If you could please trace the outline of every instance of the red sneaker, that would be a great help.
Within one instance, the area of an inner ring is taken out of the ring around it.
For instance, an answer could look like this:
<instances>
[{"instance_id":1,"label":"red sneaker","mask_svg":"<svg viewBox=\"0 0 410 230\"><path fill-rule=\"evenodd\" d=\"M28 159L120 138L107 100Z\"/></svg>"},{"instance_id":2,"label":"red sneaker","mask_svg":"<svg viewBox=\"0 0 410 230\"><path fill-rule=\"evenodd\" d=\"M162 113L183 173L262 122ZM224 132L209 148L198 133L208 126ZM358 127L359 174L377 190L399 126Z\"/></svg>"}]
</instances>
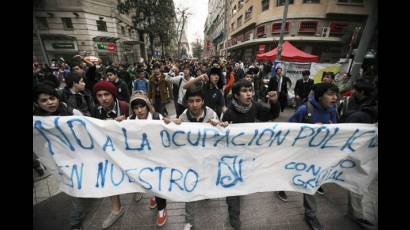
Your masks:
<instances>
[{"instance_id":1,"label":"red sneaker","mask_svg":"<svg viewBox=\"0 0 410 230\"><path fill-rule=\"evenodd\" d=\"M167 209L165 208L162 213L162 214L161 216L159 211L158 213L157 218L156 224L157 222L157 226L162 226L166 223L167 219Z\"/></svg>"},{"instance_id":2,"label":"red sneaker","mask_svg":"<svg viewBox=\"0 0 410 230\"><path fill-rule=\"evenodd\" d=\"M153 209L157 207L157 203L156 202L155 197L151 197L149 200L149 206L152 210Z\"/></svg>"}]
</instances>

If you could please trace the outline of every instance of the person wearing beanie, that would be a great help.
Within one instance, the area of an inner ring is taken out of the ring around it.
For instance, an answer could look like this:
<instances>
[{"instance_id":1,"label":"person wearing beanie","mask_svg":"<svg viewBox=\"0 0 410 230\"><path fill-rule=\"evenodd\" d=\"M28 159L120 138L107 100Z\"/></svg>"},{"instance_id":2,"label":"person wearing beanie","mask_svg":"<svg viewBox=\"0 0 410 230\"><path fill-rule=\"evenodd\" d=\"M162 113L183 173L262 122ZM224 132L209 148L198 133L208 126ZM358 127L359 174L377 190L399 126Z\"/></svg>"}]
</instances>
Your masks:
<instances>
[{"instance_id":1,"label":"person wearing beanie","mask_svg":"<svg viewBox=\"0 0 410 230\"><path fill-rule=\"evenodd\" d=\"M163 118L161 114L155 111L154 107L153 107L148 98L143 91L138 91L132 95L130 102L130 116L127 118L130 120L139 120L137 121L146 120L163 120L167 124L171 122L167 117ZM157 226L162 226L167 222L167 217L166 200L156 196L149 199L149 206L151 209L156 208L158 212L156 222ZM142 193L136 193L133 200L138 201L142 199Z\"/></svg>"},{"instance_id":2,"label":"person wearing beanie","mask_svg":"<svg viewBox=\"0 0 410 230\"><path fill-rule=\"evenodd\" d=\"M117 89L111 82L105 81L100 81L95 84L93 88L93 92L97 100L99 105L94 109L92 113L92 117L103 120L115 120L119 122L125 119L129 116L129 108L128 103L117 99ZM110 196L112 208L109 215L103 222L102 228L105 229L109 227L113 224L125 213L125 209L123 208L121 204L119 195Z\"/></svg>"},{"instance_id":3,"label":"person wearing beanie","mask_svg":"<svg viewBox=\"0 0 410 230\"><path fill-rule=\"evenodd\" d=\"M118 77L118 73L117 72L114 68L110 67L106 69L106 75L109 81L115 85L117 89L118 94L118 99L122 100L126 102L129 102L130 98L130 92L128 86L123 80Z\"/></svg>"}]
</instances>

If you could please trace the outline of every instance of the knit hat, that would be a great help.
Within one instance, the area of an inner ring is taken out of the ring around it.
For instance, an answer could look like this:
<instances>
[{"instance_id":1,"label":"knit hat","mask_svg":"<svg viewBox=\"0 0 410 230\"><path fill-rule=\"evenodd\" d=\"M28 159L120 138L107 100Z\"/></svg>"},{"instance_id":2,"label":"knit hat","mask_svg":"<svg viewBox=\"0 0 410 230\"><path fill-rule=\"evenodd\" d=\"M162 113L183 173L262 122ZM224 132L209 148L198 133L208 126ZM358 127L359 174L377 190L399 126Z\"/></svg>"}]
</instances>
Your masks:
<instances>
[{"instance_id":1,"label":"knit hat","mask_svg":"<svg viewBox=\"0 0 410 230\"><path fill-rule=\"evenodd\" d=\"M115 97L117 97L117 89L115 85L108 81L100 81L96 83L93 88L93 92L95 95L98 91L105 90L109 92Z\"/></svg>"}]
</instances>

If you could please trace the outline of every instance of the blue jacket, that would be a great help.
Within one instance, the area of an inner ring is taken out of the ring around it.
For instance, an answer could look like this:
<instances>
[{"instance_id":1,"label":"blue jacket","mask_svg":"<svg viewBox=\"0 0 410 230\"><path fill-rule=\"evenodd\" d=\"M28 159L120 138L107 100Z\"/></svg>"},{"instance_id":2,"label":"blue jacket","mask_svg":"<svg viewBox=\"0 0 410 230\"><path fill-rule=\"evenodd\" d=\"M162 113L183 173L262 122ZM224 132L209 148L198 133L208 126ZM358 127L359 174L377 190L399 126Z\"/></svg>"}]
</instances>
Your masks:
<instances>
[{"instance_id":1,"label":"blue jacket","mask_svg":"<svg viewBox=\"0 0 410 230\"><path fill-rule=\"evenodd\" d=\"M313 108L313 112L311 118L311 123L315 124L316 123L329 124L330 122L335 123L337 122L336 111L336 106L330 107L332 108L325 109L317 102L313 96L310 96L308 100L311 104L310 104ZM289 118L288 122L292 122L301 123L303 122L303 119L307 113L306 103L305 105L300 106L294 114Z\"/></svg>"}]
</instances>

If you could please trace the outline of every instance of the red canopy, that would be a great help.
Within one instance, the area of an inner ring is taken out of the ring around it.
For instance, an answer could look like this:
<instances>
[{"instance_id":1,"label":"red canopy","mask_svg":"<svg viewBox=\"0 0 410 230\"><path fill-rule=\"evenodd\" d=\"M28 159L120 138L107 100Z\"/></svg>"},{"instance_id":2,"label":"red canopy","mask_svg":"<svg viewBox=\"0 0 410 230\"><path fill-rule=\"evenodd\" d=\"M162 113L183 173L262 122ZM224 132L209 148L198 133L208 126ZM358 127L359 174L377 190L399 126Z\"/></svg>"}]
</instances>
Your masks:
<instances>
[{"instance_id":1,"label":"red canopy","mask_svg":"<svg viewBox=\"0 0 410 230\"><path fill-rule=\"evenodd\" d=\"M296 62L316 62L320 59L319 58L318 56L309 54L302 51L298 49L291 44L287 41L285 41L282 46L282 55L281 60L285 61ZM256 55L256 60L261 61L259 60L264 60L266 61L271 60L275 60L276 58L277 52L277 48L274 49L266 53Z\"/></svg>"}]
</instances>

